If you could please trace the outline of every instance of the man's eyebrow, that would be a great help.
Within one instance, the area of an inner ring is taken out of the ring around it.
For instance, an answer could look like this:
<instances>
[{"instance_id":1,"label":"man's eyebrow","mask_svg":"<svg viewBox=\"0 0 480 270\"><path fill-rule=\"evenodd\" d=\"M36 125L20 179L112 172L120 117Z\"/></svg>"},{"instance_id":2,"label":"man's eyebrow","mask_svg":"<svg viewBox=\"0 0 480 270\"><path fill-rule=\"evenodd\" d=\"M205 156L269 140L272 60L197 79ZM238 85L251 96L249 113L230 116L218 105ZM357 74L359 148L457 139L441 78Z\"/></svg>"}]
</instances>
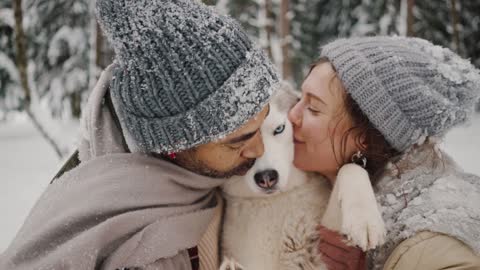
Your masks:
<instances>
[{"instance_id":1,"label":"man's eyebrow","mask_svg":"<svg viewBox=\"0 0 480 270\"><path fill-rule=\"evenodd\" d=\"M225 144L233 144L249 140L250 138L254 137L259 130L260 129L258 129L253 132L248 133L231 139L225 142Z\"/></svg>"},{"instance_id":2,"label":"man's eyebrow","mask_svg":"<svg viewBox=\"0 0 480 270\"><path fill-rule=\"evenodd\" d=\"M250 138L254 137L259 130L260 129L258 129L253 132L248 133L231 139L225 142L225 144L233 144L249 140ZM270 111L270 104L268 104L267 111L265 118L267 117Z\"/></svg>"}]
</instances>

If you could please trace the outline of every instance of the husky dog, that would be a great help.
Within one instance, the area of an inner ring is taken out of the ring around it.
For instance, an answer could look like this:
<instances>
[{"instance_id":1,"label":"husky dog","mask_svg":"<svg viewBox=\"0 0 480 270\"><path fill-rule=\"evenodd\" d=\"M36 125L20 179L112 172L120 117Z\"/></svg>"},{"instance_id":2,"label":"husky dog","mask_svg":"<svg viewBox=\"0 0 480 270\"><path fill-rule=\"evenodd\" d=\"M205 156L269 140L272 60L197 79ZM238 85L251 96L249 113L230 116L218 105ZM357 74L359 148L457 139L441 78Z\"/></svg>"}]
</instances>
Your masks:
<instances>
[{"instance_id":1,"label":"husky dog","mask_svg":"<svg viewBox=\"0 0 480 270\"><path fill-rule=\"evenodd\" d=\"M294 150L292 125L287 118L288 110L298 101L298 94L285 84L270 104L270 112L261 128L265 148L265 152L245 176L232 178L224 184L222 188L226 203L222 237L222 251L224 259L220 269L272 270L277 269L326 269L318 252L319 235L318 224L346 235L352 244L357 245L366 250L383 243L385 232L384 225L366 171L357 165L349 164L341 168L333 189L327 180L321 176L303 172L293 167Z\"/></svg>"}]
</instances>

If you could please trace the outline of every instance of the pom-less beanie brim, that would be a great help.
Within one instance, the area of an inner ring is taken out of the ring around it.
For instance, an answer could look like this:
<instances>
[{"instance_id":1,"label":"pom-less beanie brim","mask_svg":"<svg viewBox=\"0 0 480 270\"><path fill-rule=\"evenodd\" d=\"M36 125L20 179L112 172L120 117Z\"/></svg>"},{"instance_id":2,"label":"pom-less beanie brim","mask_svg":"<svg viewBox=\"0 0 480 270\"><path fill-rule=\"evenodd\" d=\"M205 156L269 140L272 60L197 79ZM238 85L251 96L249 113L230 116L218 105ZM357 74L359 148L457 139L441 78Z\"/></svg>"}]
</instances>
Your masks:
<instances>
[{"instance_id":1,"label":"pom-less beanie brim","mask_svg":"<svg viewBox=\"0 0 480 270\"><path fill-rule=\"evenodd\" d=\"M417 140L421 133L418 129L403 113L400 107L382 90L372 91L372 89L385 89L383 83L378 77L374 68L364 54L356 49L354 44L347 41L341 45L337 43L336 46L326 46L322 48L322 54L327 56L327 57L334 67L339 77L347 91L358 104L363 113L367 116L372 123L384 136L387 141L396 149L402 151L413 141ZM365 44L366 47L374 49L379 46L373 39L369 44Z\"/></svg>"},{"instance_id":2,"label":"pom-less beanie brim","mask_svg":"<svg viewBox=\"0 0 480 270\"><path fill-rule=\"evenodd\" d=\"M466 121L473 112L475 104L478 100L480 92L480 72L469 61L462 58L448 49L433 44L423 39L403 37L378 37L339 39L322 47L320 57L327 58L334 68L347 93L352 97L369 120L382 134L392 147L399 151L403 151L415 144L424 141L425 137L440 137L453 127Z\"/></svg>"},{"instance_id":3,"label":"pom-less beanie brim","mask_svg":"<svg viewBox=\"0 0 480 270\"><path fill-rule=\"evenodd\" d=\"M100 25L115 51L115 66L110 87L112 101L128 146L133 152L152 153L177 152L220 139L238 129L263 109L277 86L279 75L268 58L262 50L257 48L237 21L228 16L218 14L213 8L195 0L96 0L96 14Z\"/></svg>"},{"instance_id":4,"label":"pom-less beanie brim","mask_svg":"<svg viewBox=\"0 0 480 270\"><path fill-rule=\"evenodd\" d=\"M221 139L239 128L260 112L268 103L273 93L279 86L279 79L275 69L261 49L254 49L246 53L245 60L225 82L220 88L188 111L172 116L160 118L140 116L125 110L117 110L121 123L126 123L137 132L126 134L128 143L140 152L152 152L161 153L176 152ZM125 74L121 67L117 66L114 71L114 76L112 80L112 87L120 88L129 86L114 77L125 78ZM122 90L112 92L113 100L118 100L121 104L122 96L114 96Z\"/></svg>"}]
</instances>

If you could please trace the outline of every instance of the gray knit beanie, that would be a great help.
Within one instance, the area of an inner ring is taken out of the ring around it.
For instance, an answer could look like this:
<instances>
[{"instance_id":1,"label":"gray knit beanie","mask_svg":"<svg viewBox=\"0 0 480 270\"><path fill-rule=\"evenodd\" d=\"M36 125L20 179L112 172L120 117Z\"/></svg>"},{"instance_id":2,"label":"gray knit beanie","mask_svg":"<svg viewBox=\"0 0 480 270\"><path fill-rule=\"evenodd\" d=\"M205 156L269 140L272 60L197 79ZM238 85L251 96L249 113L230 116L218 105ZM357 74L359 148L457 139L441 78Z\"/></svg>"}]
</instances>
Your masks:
<instances>
[{"instance_id":1,"label":"gray knit beanie","mask_svg":"<svg viewBox=\"0 0 480 270\"><path fill-rule=\"evenodd\" d=\"M430 136L441 137L452 127L465 121L473 111L480 93L480 79L479 70L450 50L433 44L425 40L417 38L395 37L366 37L360 38L340 39L321 47L321 57L327 58L335 68L339 78L348 92L371 122L395 149L402 151Z\"/></svg>"},{"instance_id":2,"label":"gray knit beanie","mask_svg":"<svg viewBox=\"0 0 480 270\"><path fill-rule=\"evenodd\" d=\"M213 141L227 135L240 127L260 111L268 102L279 80L275 69L263 52L255 46L238 24L229 17L217 14L213 9L193 0L97 0L96 9L97 17L102 28L116 53L115 66L110 87L112 99L128 144L133 152L155 152L160 153L175 152Z\"/></svg>"}]
</instances>

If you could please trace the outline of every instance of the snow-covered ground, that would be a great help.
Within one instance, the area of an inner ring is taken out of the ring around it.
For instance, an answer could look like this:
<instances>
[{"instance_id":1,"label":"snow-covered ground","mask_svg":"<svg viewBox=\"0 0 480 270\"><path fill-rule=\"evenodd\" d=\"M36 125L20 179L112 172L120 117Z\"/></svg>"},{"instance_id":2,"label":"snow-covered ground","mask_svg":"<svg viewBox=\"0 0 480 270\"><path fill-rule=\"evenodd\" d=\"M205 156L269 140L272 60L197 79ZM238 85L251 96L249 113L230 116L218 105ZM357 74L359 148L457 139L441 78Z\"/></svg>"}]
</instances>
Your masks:
<instances>
[{"instance_id":1,"label":"snow-covered ground","mask_svg":"<svg viewBox=\"0 0 480 270\"><path fill-rule=\"evenodd\" d=\"M6 248L22 224L29 211L39 196L55 174L61 162L53 150L35 129L28 119L23 115L15 115L12 119L7 122L0 122L0 236L0 253ZM73 133L77 133L76 127L69 124L63 133L66 137Z\"/></svg>"},{"instance_id":2,"label":"snow-covered ground","mask_svg":"<svg viewBox=\"0 0 480 270\"><path fill-rule=\"evenodd\" d=\"M478 113L474 115L472 121L468 125L455 128L448 133L442 144L442 148L453 157L456 162L467 172L475 174L480 176L480 114Z\"/></svg>"},{"instance_id":3,"label":"snow-covered ground","mask_svg":"<svg viewBox=\"0 0 480 270\"><path fill-rule=\"evenodd\" d=\"M29 211L60 165L60 162L53 151L25 117L15 117L14 120L4 123L0 122L0 226L0 253L6 248L23 222ZM469 127L456 128L449 133L444 143L444 147L466 171L480 175L480 115L477 114ZM65 132L66 136L74 136L75 130L71 128Z\"/></svg>"}]
</instances>

